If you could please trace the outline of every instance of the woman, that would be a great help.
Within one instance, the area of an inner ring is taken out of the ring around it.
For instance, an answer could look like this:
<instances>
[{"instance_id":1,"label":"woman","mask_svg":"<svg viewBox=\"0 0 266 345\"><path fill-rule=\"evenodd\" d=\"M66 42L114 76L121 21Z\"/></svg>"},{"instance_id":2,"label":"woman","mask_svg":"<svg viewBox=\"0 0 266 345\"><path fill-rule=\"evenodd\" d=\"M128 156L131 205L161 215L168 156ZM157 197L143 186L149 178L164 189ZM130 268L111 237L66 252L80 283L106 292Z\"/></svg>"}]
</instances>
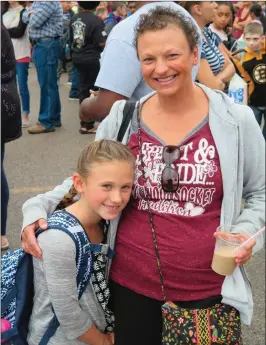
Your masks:
<instances>
[{"instance_id":1,"label":"woman","mask_svg":"<svg viewBox=\"0 0 266 345\"><path fill-rule=\"evenodd\" d=\"M266 33L266 18L263 12L263 10L260 4L256 3L257 4L253 4L250 8L250 15L252 19L252 20L256 20L260 22L262 24L263 28L264 34Z\"/></svg>"},{"instance_id":2,"label":"woman","mask_svg":"<svg viewBox=\"0 0 266 345\"><path fill-rule=\"evenodd\" d=\"M243 1L242 3L242 7L237 11L234 22L233 27L235 31L234 30L233 37L234 39L238 39L242 36L245 25L251 21L252 20L250 14L250 7L252 6L253 2L251 1Z\"/></svg>"},{"instance_id":3,"label":"woman","mask_svg":"<svg viewBox=\"0 0 266 345\"><path fill-rule=\"evenodd\" d=\"M13 46L6 28L1 23L1 249L3 250L8 249L9 243L6 235L7 217L7 213L9 197L9 189L3 165L5 152L5 144L9 142L17 139L22 135L21 128L21 115L20 102L16 82L16 64Z\"/></svg>"},{"instance_id":4,"label":"woman","mask_svg":"<svg viewBox=\"0 0 266 345\"><path fill-rule=\"evenodd\" d=\"M29 127L30 102L30 96L28 86L28 76L30 57L31 56L30 49L30 45L26 29L27 25L23 23L22 18L23 12L25 11L24 4L26 2L8 1L9 5L7 10L3 16L3 23L8 30L10 37L11 37L14 48L16 60L16 68L19 90L21 98L23 111L22 118L22 127Z\"/></svg>"},{"instance_id":5,"label":"woman","mask_svg":"<svg viewBox=\"0 0 266 345\"><path fill-rule=\"evenodd\" d=\"M160 345L162 340L162 315L161 308L164 303L157 263L157 256L153 241L154 230L157 239L167 300L175 301L179 307L185 308L185 315L190 315L191 310L206 310L215 306L219 310L214 314L218 326L210 329L206 327L202 330L208 338L208 343L216 344L217 331L220 344L241 344L239 311L243 322L250 324L251 319L252 299L250 288L243 269L237 268L233 275L225 278L214 273L211 268L215 239L213 235L219 224L233 224L239 229L237 237L241 242L256 232L264 224L265 184L263 151L265 143L260 130L249 107L233 104L223 93L192 82L192 68L198 65L197 31L190 20L170 9L158 7L143 16L136 30L136 45L144 79L156 92L140 99L123 140L131 149L136 158L135 178L131 203L123 212L119 224L116 242L116 252L110 275L113 300L112 305L116 316L115 344ZM32 244L33 226L45 226L46 213L51 213L72 184L72 180L68 179L53 192L33 198L23 205L24 225L33 223L23 231L23 246L26 250ZM95 137L116 140L123 117L124 101L118 101L113 106L111 112L101 124ZM196 342L196 333L200 327L191 321L189 330L187 319L180 318L174 329L180 340L172 344L192 344ZM236 256L235 263L239 266L247 262L255 251L262 247L263 241L260 237L255 245L255 240ZM246 204L241 211L241 198L246 199ZM34 245L31 254L40 250Z\"/></svg>"},{"instance_id":6,"label":"woman","mask_svg":"<svg viewBox=\"0 0 266 345\"><path fill-rule=\"evenodd\" d=\"M216 2L210 1L188 1L182 4L194 18L202 31L203 44L199 70L198 71L197 78L199 82L211 88L220 90L224 90L232 78L235 73L235 69L229 57L229 53L223 44L220 38L205 26L213 20L215 11L217 7Z\"/></svg>"}]
</instances>

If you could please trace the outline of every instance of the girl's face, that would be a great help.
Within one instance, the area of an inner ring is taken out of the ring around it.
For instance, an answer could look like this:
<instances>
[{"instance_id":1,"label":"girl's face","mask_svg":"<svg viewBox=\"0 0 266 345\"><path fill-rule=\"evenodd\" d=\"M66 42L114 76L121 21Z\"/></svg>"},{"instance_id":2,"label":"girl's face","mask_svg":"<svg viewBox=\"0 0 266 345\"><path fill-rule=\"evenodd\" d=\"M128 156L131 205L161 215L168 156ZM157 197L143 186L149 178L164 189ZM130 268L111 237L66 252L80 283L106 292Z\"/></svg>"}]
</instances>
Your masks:
<instances>
[{"instance_id":1,"label":"girl's face","mask_svg":"<svg viewBox=\"0 0 266 345\"><path fill-rule=\"evenodd\" d=\"M134 175L134 167L131 162L115 160L116 161L109 162L93 163L91 167L89 175L86 179L82 178L79 174L75 173L73 177L74 185L77 191L81 196L81 200L86 206L92 210L102 218L106 220L111 220L116 218L125 207L130 199Z\"/></svg>"},{"instance_id":2,"label":"girl's face","mask_svg":"<svg viewBox=\"0 0 266 345\"><path fill-rule=\"evenodd\" d=\"M231 11L228 5L218 5L218 7L215 13L214 20L215 25L220 29L222 30L229 24L231 17Z\"/></svg>"},{"instance_id":3,"label":"girl's face","mask_svg":"<svg viewBox=\"0 0 266 345\"><path fill-rule=\"evenodd\" d=\"M176 26L170 26L167 28L156 31L148 31L139 36L137 47L139 59L141 63L142 72L144 79L151 88L157 91L159 95L169 96L176 95L178 91L186 87L186 83L192 83L192 67L197 65L198 57L198 51L197 46L192 53L190 47L184 32Z\"/></svg>"},{"instance_id":4,"label":"girl's face","mask_svg":"<svg viewBox=\"0 0 266 345\"><path fill-rule=\"evenodd\" d=\"M250 16L252 19L253 20L257 19L256 18L255 14L252 12L250 12Z\"/></svg>"}]
</instances>

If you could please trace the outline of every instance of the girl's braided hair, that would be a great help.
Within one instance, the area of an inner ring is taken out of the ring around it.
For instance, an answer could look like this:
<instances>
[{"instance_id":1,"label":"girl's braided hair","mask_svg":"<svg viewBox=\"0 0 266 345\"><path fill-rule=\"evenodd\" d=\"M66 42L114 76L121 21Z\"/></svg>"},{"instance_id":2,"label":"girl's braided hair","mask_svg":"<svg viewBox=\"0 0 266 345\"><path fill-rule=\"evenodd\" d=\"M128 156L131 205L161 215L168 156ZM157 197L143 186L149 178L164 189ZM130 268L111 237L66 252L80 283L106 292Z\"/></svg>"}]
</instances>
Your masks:
<instances>
[{"instance_id":1,"label":"girl's braided hair","mask_svg":"<svg viewBox=\"0 0 266 345\"><path fill-rule=\"evenodd\" d=\"M130 163L134 168L135 159L129 148L121 143L109 140L101 140L99 141L95 141L84 148L81 153L78 160L76 171L78 173L84 178L87 178L90 172L91 165L94 163L108 162L115 161L126 161ZM63 198L59 203L56 210L60 210L65 208L75 203L78 199L78 194L73 184L69 191Z\"/></svg>"}]
</instances>

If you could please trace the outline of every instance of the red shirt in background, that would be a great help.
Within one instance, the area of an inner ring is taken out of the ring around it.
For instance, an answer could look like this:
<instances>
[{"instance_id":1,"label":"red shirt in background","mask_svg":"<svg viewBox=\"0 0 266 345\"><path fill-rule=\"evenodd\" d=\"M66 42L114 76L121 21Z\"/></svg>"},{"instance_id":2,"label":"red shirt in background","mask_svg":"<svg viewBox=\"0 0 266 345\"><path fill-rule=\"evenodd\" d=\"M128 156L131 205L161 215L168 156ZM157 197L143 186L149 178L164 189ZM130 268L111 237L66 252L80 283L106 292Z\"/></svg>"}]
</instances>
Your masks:
<instances>
[{"instance_id":1,"label":"red shirt in background","mask_svg":"<svg viewBox=\"0 0 266 345\"><path fill-rule=\"evenodd\" d=\"M248 18L250 14L249 10L244 18L241 18L241 17L244 7L238 10L236 14L236 18L238 18L238 23L245 22ZM234 31L233 36L234 39L239 39L242 35L244 31L243 29L238 29Z\"/></svg>"}]
</instances>

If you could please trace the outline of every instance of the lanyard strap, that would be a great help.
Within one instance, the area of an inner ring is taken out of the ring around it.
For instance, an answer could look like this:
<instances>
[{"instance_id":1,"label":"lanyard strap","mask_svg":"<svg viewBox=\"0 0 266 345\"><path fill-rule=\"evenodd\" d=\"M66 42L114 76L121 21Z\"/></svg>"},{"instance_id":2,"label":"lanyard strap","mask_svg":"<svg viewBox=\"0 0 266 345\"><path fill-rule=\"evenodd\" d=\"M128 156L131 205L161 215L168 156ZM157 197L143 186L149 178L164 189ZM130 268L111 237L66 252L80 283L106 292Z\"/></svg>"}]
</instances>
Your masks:
<instances>
[{"instance_id":1,"label":"lanyard strap","mask_svg":"<svg viewBox=\"0 0 266 345\"><path fill-rule=\"evenodd\" d=\"M138 130L139 152L141 164L143 181L144 181L145 201L147 202L149 219L150 224L151 228L152 236L155 252L157 264L160 280L161 289L164 302L168 302L167 301L164 285L164 280L162 270L158 245L157 238L154 227L153 216L151 210L150 203L150 199L149 192L146 186L146 181L144 167L145 169L144 162L144 158L142 150L142 143L141 135L140 114L140 102L138 102L137 107L137 112Z\"/></svg>"}]
</instances>

